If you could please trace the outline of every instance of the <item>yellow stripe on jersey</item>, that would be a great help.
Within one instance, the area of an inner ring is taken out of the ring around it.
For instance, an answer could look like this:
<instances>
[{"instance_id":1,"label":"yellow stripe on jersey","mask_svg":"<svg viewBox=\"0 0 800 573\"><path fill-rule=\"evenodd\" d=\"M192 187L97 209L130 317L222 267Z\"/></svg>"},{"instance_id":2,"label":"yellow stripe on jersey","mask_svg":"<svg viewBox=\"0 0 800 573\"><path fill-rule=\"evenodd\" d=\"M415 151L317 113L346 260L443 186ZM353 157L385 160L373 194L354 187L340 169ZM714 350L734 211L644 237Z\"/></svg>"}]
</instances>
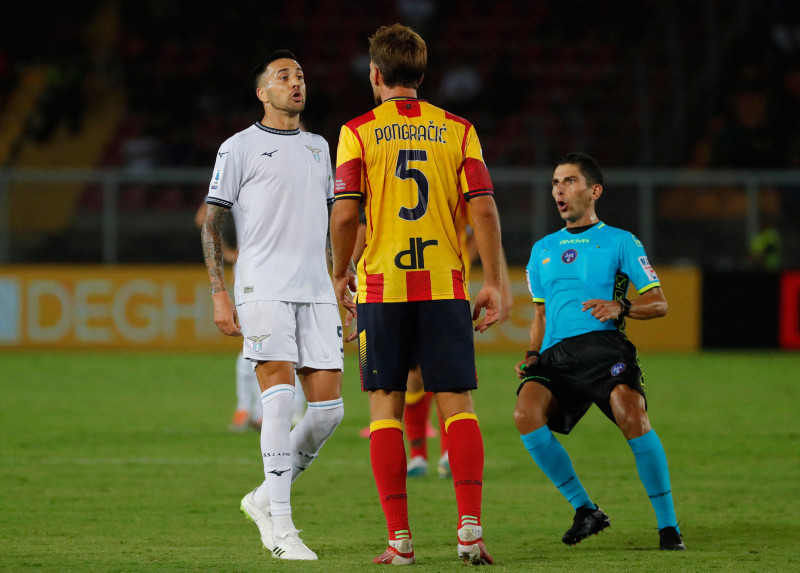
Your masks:
<instances>
[{"instance_id":1,"label":"yellow stripe on jersey","mask_svg":"<svg viewBox=\"0 0 800 573\"><path fill-rule=\"evenodd\" d=\"M366 248L358 265L359 300L365 302L399 302L423 300L468 299L464 255L459 240L459 233L466 224L464 203L474 196L493 194L490 177L484 163L477 134L470 123L422 100L411 98L393 98L342 127L338 146L335 194L337 199L358 199L364 202L367 221Z\"/></svg>"}]
</instances>

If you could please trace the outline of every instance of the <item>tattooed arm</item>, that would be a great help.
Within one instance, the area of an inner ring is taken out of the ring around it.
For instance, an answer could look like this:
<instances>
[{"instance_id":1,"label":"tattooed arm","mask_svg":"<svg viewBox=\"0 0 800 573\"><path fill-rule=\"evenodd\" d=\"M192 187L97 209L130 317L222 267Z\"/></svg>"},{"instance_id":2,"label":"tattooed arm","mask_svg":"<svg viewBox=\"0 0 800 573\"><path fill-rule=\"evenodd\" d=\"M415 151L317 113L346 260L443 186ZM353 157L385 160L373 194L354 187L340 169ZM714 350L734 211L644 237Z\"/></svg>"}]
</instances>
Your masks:
<instances>
[{"instance_id":1,"label":"tattooed arm","mask_svg":"<svg viewBox=\"0 0 800 573\"><path fill-rule=\"evenodd\" d=\"M214 320L220 331L227 335L234 336L241 336L241 331L237 323L237 316L235 307L227 292L224 277L224 264L222 234L222 226L229 213L228 209L215 205L208 204L201 231L201 238L204 258L209 275L214 306Z\"/></svg>"}]
</instances>

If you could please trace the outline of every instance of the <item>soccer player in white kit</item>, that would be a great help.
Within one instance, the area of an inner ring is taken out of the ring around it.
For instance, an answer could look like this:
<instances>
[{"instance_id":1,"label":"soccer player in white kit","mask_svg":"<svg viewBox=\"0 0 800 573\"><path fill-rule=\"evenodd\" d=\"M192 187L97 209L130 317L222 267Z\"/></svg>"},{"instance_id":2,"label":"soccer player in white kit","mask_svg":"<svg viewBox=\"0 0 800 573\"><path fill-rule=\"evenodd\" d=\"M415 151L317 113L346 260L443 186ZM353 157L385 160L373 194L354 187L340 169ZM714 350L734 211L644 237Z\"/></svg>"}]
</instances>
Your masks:
<instances>
[{"instance_id":1,"label":"soccer player in white kit","mask_svg":"<svg viewBox=\"0 0 800 573\"><path fill-rule=\"evenodd\" d=\"M291 51L274 52L254 70L253 78L256 95L263 105L263 119L225 141L218 151L207 199L208 207L201 234L205 261L210 276L215 322L224 335L244 336L243 356L253 362L262 393L263 416L261 445L266 480L242 499L241 510L258 526L264 546L280 559L317 560L317 555L302 543L292 519L290 496L291 482L309 466L343 417L341 390L343 351L341 319L326 263L327 208L333 203L333 181L328 144L322 137L299 130L300 113L305 107L306 93L303 72ZM235 306L225 287L221 234L222 222L232 210L240 248L235 274ZM296 370L308 401L308 410L298 425L291 431Z\"/></svg>"}]
</instances>

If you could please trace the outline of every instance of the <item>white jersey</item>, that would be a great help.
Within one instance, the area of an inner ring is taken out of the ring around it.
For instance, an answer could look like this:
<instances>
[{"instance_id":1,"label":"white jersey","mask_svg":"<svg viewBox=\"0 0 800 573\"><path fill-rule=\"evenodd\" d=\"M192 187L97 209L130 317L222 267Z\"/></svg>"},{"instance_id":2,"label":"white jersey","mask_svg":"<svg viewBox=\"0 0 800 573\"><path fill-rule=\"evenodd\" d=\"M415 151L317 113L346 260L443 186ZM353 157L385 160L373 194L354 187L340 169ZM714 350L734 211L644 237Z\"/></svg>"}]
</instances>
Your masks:
<instances>
[{"instance_id":1,"label":"white jersey","mask_svg":"<svg viewBox=\"0 0 800 573\"><path fill-rule=\"evenodd\" d=\"M327 205L333 202L333 178L328 144L321 136L297 130L277 130L257 123L224 141L218 152L206 203L231 209L234 217L239 253L235 271L234 299L237 305L250 301L263 300L337 304L326 262L326 240L328 221Z\"/></svg>"}]
</instances>

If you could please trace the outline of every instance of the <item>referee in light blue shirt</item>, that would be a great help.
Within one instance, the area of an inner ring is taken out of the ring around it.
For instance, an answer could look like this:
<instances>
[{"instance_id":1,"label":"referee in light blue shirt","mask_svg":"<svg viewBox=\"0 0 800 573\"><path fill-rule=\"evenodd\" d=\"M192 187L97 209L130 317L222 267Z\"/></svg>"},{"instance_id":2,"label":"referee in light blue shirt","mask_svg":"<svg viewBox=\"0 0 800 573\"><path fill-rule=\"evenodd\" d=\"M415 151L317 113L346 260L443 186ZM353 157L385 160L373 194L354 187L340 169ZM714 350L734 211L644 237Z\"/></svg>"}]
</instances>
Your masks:
<instances>
[{"instance_id":1,"label":"referee in light blue shirt","mask_svg":"<svg viewBox=\"0 0 800 573\"><path fill-rule=\"evenodd\" d=\"M534 243L526 272L536 312L530 328L530 348L515 369L521 381L514 417L523 443L535 461L575 510L573 523L561 540L571 546L611 525L608 516L593 503L575 473L570 457L551 431L568 434L594 403L620 428L633 452L639 475L655 511L659 530L661 550L685 550L673 505L667 459L660 440L649 421L641 371L635 347L625 336L625 317L642 320L664 316L668 306L655 271L651 267L641 242L632 234L599 221L594 207L603 192L603 176L594 158L580 153L569 153L558 162L552 178L552 194L566 227ZM625 298L630 282L640 295L631 301Z\"/></svg>"}]
</instances>

